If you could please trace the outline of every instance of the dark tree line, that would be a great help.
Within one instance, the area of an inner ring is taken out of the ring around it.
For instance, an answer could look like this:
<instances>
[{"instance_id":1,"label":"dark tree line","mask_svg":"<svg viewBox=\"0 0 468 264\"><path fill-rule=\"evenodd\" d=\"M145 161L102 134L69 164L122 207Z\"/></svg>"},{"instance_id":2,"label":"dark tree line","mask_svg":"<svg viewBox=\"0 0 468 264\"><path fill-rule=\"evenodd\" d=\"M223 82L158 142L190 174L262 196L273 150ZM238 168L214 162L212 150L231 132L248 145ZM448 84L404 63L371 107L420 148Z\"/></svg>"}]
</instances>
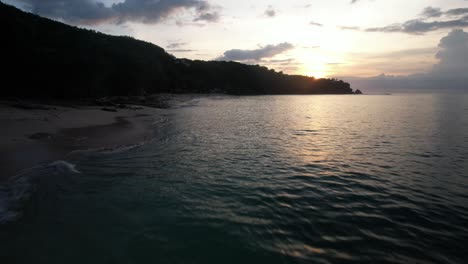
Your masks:
<instances>
[{"instance_id":1,"label":"dark tree line","mask_svg":"<svg viewBox=\"0 0 468 264\"><path fill-rule=\"evenodd\" d=\"M2 84L0 96L73 98L115 95L137 95L166 92L180 93L189 92L202 93L217 92L242 95L273 94L351 94L352 90L349 84L335 79L316 79L309 77L279 73L262 66L230 62L177 59L158 46L129 37L111 36L90 30L81 29L25 12L0 2L0 26L2 38L1 44Z\"/></svg>"}]
</instances>

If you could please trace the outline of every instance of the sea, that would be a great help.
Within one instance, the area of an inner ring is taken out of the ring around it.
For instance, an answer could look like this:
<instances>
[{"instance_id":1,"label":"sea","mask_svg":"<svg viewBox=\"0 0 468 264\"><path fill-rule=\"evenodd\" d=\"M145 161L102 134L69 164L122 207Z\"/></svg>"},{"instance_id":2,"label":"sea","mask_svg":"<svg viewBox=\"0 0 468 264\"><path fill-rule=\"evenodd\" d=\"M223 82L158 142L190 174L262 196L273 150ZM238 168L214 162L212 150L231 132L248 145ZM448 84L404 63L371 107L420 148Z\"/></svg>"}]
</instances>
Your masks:
<instances>
[{"instance_id":1,"label":"sea","mask_svg":"<svg viewBox=\"0 0 468 264\"><path fill-rule=\"evenodd\" d=\"M243 97L217 96L195 98L168 110L154 122L152 140L134 146L102 150L77 151L60 160L24 171L10 183L0 186L0 260L2 264L15 263L205 263L468 263L468 94L397 94L380 95L249 96Z\"/></svg>"}]
</instances>

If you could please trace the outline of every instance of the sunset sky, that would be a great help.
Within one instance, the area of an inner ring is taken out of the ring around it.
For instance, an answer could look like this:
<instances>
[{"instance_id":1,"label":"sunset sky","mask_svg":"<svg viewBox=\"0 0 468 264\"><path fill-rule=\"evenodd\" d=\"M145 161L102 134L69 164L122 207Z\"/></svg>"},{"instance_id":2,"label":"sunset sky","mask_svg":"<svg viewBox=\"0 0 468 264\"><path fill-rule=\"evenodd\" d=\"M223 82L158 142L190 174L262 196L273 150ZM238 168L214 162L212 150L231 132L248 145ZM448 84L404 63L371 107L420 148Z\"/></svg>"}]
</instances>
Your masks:
<instances>
[{"instance_id":1,"label":"sunset sky","mask_svg":"<svg viewBox=\"0 0 468 264\"><path fill-rule=\"evenodd\" d=\"M86 0L6 0L5 2L35 13L71 24L94 29L114 35L127 35L154 43L180 58L211 60L233 60L251 64L258 64L289 73L322 77L343 76L366 77L381 75L408 75L430 72L442 59L436 55L440 49L439 42L453 30L468 28L468 0L353 0L300 0L296 1L276 0L237 1L215 0L104 0L100 1ZM465 39L466 33L458 30L458 39ZM468 42L460 49L466 58Z\"/></svg>"}]
</instances>

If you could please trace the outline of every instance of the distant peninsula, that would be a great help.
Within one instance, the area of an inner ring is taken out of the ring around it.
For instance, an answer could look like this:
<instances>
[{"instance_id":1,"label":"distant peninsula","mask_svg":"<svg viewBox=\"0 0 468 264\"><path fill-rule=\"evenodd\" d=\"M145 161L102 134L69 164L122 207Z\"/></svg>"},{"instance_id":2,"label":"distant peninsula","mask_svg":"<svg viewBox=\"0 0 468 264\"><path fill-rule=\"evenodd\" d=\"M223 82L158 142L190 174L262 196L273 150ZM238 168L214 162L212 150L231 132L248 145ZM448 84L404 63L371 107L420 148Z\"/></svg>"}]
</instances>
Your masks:
<instances>
[{"instance_id":1,"label":"distant peninsula","mask_svg":"<svg viewBox=\"0 0 468 264\"><path fill-rule=\"evenodd\" d=\"M1 46L2 54L2 97L75 99L80 98L95 98L107 96L122 96L143 95L159 93L223 93L233 95L306 94L354 94L350 84L336 79L318 79L311 77L285 74L259 65L248 65L235 62L179 59L168 53L162 48L150 43L123 36L113 36L68 25L22 11L14 7L0 2L0 25L2 36Z\"/></svg>"}]
</instances>

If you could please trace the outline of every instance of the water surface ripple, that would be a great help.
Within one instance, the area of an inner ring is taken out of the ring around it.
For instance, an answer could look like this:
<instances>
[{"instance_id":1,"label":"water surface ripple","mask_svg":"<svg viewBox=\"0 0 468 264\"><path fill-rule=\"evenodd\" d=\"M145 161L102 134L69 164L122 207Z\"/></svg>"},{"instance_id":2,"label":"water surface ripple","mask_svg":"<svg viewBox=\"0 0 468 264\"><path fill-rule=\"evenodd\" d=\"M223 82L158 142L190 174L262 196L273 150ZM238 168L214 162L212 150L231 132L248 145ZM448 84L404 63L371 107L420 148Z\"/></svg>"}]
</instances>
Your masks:
<instances>
[{"instance_id":1,"label":"water surface ripple","mask_svg":"<svg viewBox=\"0 0 468 264\"><path fill-rule=\"evenodd\" d=\"M468 258L468 133L468 97L444 95L396 95L392 96L272 96L201 99L196 106L171 110L167 121L155 130L156 140L141 147L117 153L91 153L74 162L81 173L65 173L52 177L45 175L36 181L37 189L21 220L0 230L2 245L0 252L4 259L18 263L321 263L465 263Z\"/></svg>"}]
</instances>

